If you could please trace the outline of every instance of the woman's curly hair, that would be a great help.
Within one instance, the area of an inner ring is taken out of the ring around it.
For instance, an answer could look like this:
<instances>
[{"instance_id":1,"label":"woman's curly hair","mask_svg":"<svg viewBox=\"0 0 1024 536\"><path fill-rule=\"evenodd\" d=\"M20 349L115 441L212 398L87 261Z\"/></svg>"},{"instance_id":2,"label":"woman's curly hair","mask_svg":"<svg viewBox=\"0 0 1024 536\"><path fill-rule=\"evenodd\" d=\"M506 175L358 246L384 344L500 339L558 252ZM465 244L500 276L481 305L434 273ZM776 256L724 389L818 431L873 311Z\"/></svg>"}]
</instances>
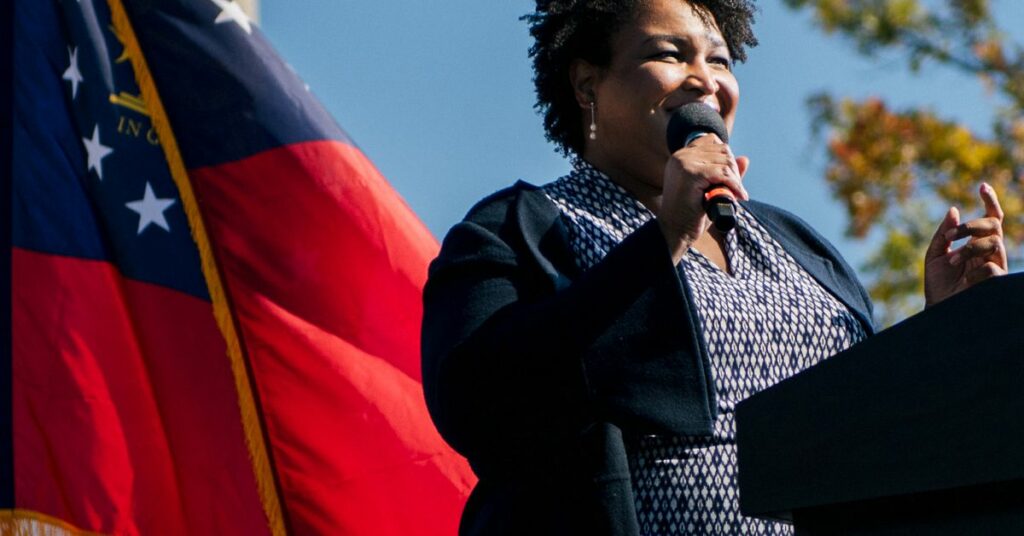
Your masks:
<instances>
[{"instance_id":1,"label":"woman's curly hair","mask_svg":"<svg viewBox=\"0 0 1024 536\"><path fill-rule=\"evenodd\" d=\"M530 32L535 41L529 52L533 59L534 79L537 96L535 108L544 114L544 124L547 138L556 144L563 154L582 153L584 145L583 133L581 129L582 113L576 101L569 77L569 65L575 59L582 59L597 66L607 66L611 59L611 39L622 23L629 21L645 0L537 0L537 11L521 18L529 23ZM734 61L746 60L745 46L756 47L757 41L752 30L755 8L752 0L679 0L697 8L699 14L710 14L721 31Z\"/></svg>"}]
</instances>

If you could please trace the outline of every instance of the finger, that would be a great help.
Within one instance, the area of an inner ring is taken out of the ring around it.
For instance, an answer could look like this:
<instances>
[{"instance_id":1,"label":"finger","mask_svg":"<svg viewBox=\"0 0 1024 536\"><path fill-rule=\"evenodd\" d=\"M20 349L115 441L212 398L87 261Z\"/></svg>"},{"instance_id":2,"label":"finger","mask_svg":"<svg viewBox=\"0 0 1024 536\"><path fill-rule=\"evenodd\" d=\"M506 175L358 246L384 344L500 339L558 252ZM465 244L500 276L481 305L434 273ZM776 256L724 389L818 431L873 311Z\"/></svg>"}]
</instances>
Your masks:
<instances>
[{"instance_id":1,"label":"finger","mask_svg":"<svg viewBox=\"0 0 1024 536\"><path fill-rule=\"evenodd\" d=\"M970 271L966 275L966 279L968 283L972 285L993 277L1006 275L1007 271L1003 268L992 262L988 262L981 266Z\"/></svg>"},{"instance_id":2,"label":"finger","mask_svg":"<svg viewBox=\"0 0 1024 536\"><path fill-rule=\"evenodd\" d=\"M977 258L983 258L993 261L998 261L1005 252L1005 247L1000 237L996 236L989 236L971 241L953 252L949 260L950 264L954 265L958 265L970 259Z\"/></svg>"},{"instance_id":3,"label":"finger","mask_svg":"<svg viewBox=\"0 0 1024 536\"><path fill-rule=\"evenodd\" d=\"M741 182L742 180L742 174L739 167L738 161L732 151L730 146L727 144L724 146L727 152L729 160L734 172Z\"/></svg>"},{"instance_id":4,"label":"finger","mask_svg":"<svg viewBox=\"0 0 1024 536\"><path fill-rule=\"evenodd\" d=\"M980 218L963 223L946 232L945 239L949 241L957 240L968 236L977 237L981 237L991 235L1002 235L1001 221L992 217Z\"/></svg>"},{"instance_id":5,"label":"finger","mask_svg":"<svg viewBox=\"0 0 1024 536\"><path fill-rule=\"evenodd\" d=\"M948 252L951 241L946 238L946 234L958 226L959 222L959 213L957 207L950 207L940 223L928 247L926 254L926 259L931 259L945 254Z\"/></svg>"},{"instance_id":6,"label":"finger","mask_svg":"<svg viewBox=\"0 0 1024 536\"><path fill-rule=\"evenodd\" d=\"M738 164L727 144L705 144L698 146L694 143L676 151L671 158L675 167L685 176L689 176L693 186L704 192L714 184L721 184L731 190L736 198L746 200L750 198L749 194L742 185ZM697 140L710 137L710 135Z\"/></svg>"},{"instance_id":7,"label":"finger","mask_svg":"<svg viewBox=\"0 0 1024 536\"><path fill-rule=\"evenodd\" d=\"M691 148L683 149L673 154L673 158L677 166L685 175L689 175L695 179L694 186L704 191L713 184L721 182L734 192L735 197L742 199L749 199L749 195L742 185L737 161L732 157L727 145L721 145L716 148L695 150Z\"/></svg>"},{"instance_id":8,"label":"finger","mask_svg":"<svg viewBox=\"0 0 1024 536\"><path fill-rule=\"evenodd\" d=\"M728 146L723 144L706 144L698 145L696 143L681 148L671 155L682 164L688 161L710 163L714 162L721 163L731 163L734 159Z\"/></svg>"},{"instance_id":9,"label":"finger","mask_svg":"<svg viewBox=\"0 0 1024 536\"><path fill-rule=\"evenodd\" d=\"M731 150L728 145L720 144L707 143L699 145L695 143L680 149L676 154L688 155L687 154L700 156L702 158L717 158L734 159Z\"/></svg>"},{"instance_id":10,"label":"finger","mask_svg":"<svg viewBox=\"0 0 1024 536\"><path fill-rule=\"evenodd\" d=\"M715 133L706 133L701 135L689 143L686 147L696 147L717 146L726 145Z\"/></svg>"},{"instance_id":11,"label":"finger","mask_svg":"<svg viewBox=\"0 0 1024 536\"><path fill-rule=\"evenodd\" d=\"M986 183L982 183L980 189L980 195L985 205L986 212L986 216L998 219L1000 221L1004 219L1004 214L1002 210L996 193L994 189Z\"/></svg>"},{"instance_id":12,"label":"finger","mask_svg":"<svg viewBox=\"0 0 1024 536\"><path fill-rule=\"evenodd\" d=\"M732 168L733 173L739 176L739 165L736 161L736 159L732 154L732 149L723 143L723 145L716 145L693 148L693 153L699 156L700 160L708 164L715 164L726 165Z\"/></svg>"},{"instance_id":13,"label":"finger","mask_svg":"<svg viewBox=\"0 0 1024 536\"><path fill-rule=\"evenodd\" d=\"M730 147L727 145L723 146L726 148L728 156L728 162L732 173L738 181L742 182L742 175L740 172L739 165L737 160L733 154Z\"/></svg>"},{"instance_id":14,"label":"finger","mask_svg":"<svg viewBox=\"0 0 1024 536\"><path fill-rule=\"evenodd\" d=\"M740 177L742 179L744 178L746 173L749 168L750 163L750 159L745 156L736 157L736 161Z\"/></svg>"},{"instance_id":15,"label":"finger","mask_svg":"<svg viewBox=\"0 0 1024 536\"><path fill-rule=\"evenodd\" d=\"M749 200L749 194L743 186L741 177L738 172L737 164L733 162L729 164L722 165L722 164L710 166L708 178L710 185L716 185L720 184L725 186L732 190L735 196L740 199Z\"/></svg>"},{"instance_id":16,"label":"finger","mask_svg":"<svg viewBox=\"0 0 1024 536\"><path fill-rule=\"evenodd\" d=\"M706 165L700 167L695 174L697 179L692 186L703 195L714 190L727 189L730 197L744 200L749 199L749 195L743 187L738 176L730 166L726 165ZM718 195L725 192L716 191L713 195Z\"/></svg>"},{"instance_id":17,"label":"finger","mask_svg":"<svg viewBox=\"0 0 1024 536\"><path fill-rule=\"evenodd\" d=\"M685 172L697 175L708 173L711 168L724 167L734 168L734 173L738 175L738 168L735 160L725 145L698 148L688 147L673 153L672 157L677 163L679 168Z\"/></svg>"}]
</instances>

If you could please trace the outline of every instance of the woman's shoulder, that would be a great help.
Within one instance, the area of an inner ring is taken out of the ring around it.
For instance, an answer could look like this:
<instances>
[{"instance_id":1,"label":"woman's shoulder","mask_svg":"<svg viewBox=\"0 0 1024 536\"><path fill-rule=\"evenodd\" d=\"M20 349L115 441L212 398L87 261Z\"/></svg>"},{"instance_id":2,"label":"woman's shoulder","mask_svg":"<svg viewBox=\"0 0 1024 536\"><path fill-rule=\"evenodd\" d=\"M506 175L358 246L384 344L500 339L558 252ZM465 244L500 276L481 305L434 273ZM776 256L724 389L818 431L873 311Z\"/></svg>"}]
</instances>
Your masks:
<instances>
[{"instance_id":1,"label":"woman's shoulder","mask_svg":"<svg viewBox=\"0 0 1024 536\"><path fill-rule=\"evenodd\" d=\"M496 230L507 222L516 218L529 220L536 218L548 219L549 215L557 213L557 207L547 198L541 187L519 179L513 184L486 196L471 207L463 218L462 223L476 224L486 228Z\"/></svg>"},{"instance_id":2,"label":"woman's shoulder","mask_svg":"<svg viewBox=\"0 0 1024 536\"><path fill-rule=\"evenodd\" d=\"M557 252L548 251L557 244L567 244L564 230L557 226L560 215L557 207L547 197L541 187L520 180L511 185L485 197L471 207L463 220L453 226L444 237L439 255L432 265L432 271L448 265L468 261L502 262L516 265L523 258L541 258L548 254L558 256ZM551 233L553 226L557 231L553 241Z\"/></svg>"},{"instance_id":3,"label":"woman's shoulder","mask_svg":"<svg viewBox=\"0 0 1024 536\"><path fill-rule=\"evenodd\" d=\"M513 184L486 196L474 204L467 212L462 221L473 221L481 219L489 219L495 215L505 213L511 208L522 193L539 190L539 187L521 180L518 180Z\"/></svg>"}]
</instances>

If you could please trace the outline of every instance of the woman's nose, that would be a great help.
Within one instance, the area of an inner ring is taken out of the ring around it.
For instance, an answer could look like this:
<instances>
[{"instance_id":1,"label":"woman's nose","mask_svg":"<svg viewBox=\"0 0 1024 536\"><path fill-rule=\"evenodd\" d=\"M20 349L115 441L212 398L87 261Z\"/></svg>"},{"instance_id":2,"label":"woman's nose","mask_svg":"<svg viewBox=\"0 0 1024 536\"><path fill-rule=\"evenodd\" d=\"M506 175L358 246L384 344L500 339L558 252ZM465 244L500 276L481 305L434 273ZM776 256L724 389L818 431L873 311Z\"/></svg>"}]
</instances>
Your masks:
<instances>
[{"instance_id":1,"label":"woman's nose","mask_svg":"<svg viewBox=\"0 0 1024 536\"><path fill-rule=\"evenodd\" d=\"M700 91L702 95L709 95L717 93L718 89L718 83L710 66L706 61L698 60L687 64L687 75L684 81L684 87L688 89Z\"/></svg>"}]
</instances>

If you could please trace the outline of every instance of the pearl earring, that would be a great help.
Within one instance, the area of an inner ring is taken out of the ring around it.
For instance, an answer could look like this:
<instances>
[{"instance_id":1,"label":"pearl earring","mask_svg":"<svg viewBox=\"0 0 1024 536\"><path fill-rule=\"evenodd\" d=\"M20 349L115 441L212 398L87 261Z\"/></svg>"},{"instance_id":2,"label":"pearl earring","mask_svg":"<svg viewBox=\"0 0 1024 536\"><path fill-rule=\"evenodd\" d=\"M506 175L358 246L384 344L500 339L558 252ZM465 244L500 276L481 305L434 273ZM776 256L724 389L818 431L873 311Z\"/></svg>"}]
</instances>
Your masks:
<instances>
[{"instance_id":1,"label":"pearl earring","mask_svg":"<svg viewBox=\"0 0 1024 536\"><path fill-rule=\"evenodd\" d=\"M589 104L591 117L591 121L589 127L589 140L597 140L597 128L595 116L595 102L591 101Z\"/></svg>"}]
</instances>

